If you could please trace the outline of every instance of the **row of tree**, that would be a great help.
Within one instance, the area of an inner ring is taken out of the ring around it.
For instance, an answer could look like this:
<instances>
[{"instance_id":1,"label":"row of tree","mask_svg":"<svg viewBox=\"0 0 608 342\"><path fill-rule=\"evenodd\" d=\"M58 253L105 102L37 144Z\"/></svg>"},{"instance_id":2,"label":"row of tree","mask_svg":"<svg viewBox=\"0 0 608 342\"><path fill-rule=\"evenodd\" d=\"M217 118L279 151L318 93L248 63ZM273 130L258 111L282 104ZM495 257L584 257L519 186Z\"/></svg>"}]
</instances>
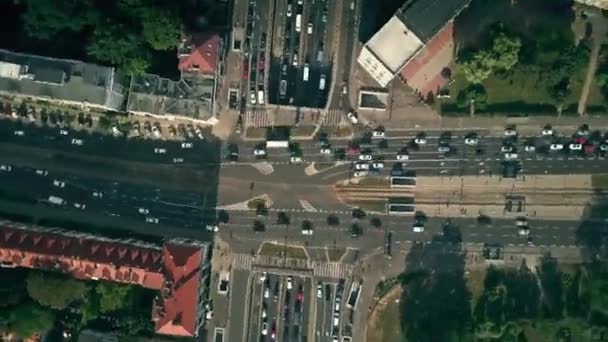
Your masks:
<instances>
[{"instance_id":1,"label":"row of tree","mask_svg":"<svg viewBox=\"0 0 608 342\"><path fill-rule=\"evenodd\" d=\"M36 333L43 333L51 329L57 321L66 329L76 332L89 323L110 314L118 319L111 326L135 334L142 332L151 331L151 324L149 319L150 303L143 300L143 290L137 287L102 281L94 282L87 282L68 277L62 274L22 270L2 270L2 278L11 281L0 284L0 294L6 294L0 302L0 330L6 328L23 338L29 337Z\"/></svg>"}]
</instances>

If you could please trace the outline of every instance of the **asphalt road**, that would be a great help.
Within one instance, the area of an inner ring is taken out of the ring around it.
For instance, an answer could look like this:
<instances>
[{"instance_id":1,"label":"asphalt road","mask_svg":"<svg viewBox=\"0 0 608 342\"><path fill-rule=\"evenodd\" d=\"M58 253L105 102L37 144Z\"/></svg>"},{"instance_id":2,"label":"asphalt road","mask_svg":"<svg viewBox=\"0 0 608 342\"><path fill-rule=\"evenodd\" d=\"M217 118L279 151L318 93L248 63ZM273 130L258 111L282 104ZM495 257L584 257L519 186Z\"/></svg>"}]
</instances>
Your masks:
<instances>
[{"instance_id":1,"label":"asphalt road","mask_svg":"<svg viewBox=\"0 0 608 342\"><path fill-rule=\"evenodd\" d=\"M249 307L247 300L250 297L246 295L251 289L255 287L253 284L251 288L248 288L248 279L251 274L249 271L242 271L236 270L232 272L232 278L230 283L231 289L228 295L230 296L230 303L228 323L228 335L226 341L242 341L245 336L245 316L246 310L243 309ZM217 291L217 289L212 289L213 291Z\"/></svg>"}]
</instances>

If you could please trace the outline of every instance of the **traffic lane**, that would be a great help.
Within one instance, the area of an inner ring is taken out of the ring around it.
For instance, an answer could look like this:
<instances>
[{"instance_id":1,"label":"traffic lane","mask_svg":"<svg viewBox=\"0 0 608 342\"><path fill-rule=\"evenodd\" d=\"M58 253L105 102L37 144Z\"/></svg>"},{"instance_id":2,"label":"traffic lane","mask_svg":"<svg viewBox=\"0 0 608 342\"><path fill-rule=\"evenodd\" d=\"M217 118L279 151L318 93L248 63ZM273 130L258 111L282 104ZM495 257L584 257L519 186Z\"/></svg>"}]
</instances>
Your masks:
<instances>
[{"instance_id":1,"label":"traffic lane","mask_svg":"<svg viewBox=\"0 0 608 342\"><path fill-rule=\"evenodd\" d=\"M230 305L228 321L228 341L243 341L245 332L245 313L248 312L249 304L247 300L250 297L246 294L250 293L250 287L251 283L249 281L250 272L243 270L233 270L232 275L230 297ZM213 291L217 291L217 289L212 289Z\"/></svg>"},{"instance_id":2,"label":"traffic lane","mask_svg":"<svg viewBox=\"0 0 608 342\"><path fill-rule=\"evenodd\" d=\"M248 330L249 334L248 341L257 341L262 334L261 330L262 330L263 319L262 314L262 308L264 299L263 294L264 289L263 284L260 280L258 273L251 272L251 295L249 309L249 325Z\"/></svg>"},{"instance_id":3,"label":"traffic lane","mask_svg":"<svg viewBox=\"0 0 608 342\"><path fill-rule=\"evenodd\" d=\"M280 291L280 276L273 274L269 274L269 284L268 282L269 290L269 297L266 301L268 309L268 316L269 330L272 326L273 321L277 326L277 334L279 334L281 330L278 330L279 323L281 322L281 312L280 308L281 302L279 297Z\"/></svg>"},{"instance_id":4,"label":"traffic lane","mask_svg":"<svg viewBox=\"0 0 608 342\"><path fill-rule=\"evenodd\" d=\"M312 302L316 297L313 290L312 285L312 279L308 277L303 279L304 284L303 285L304 300L302 304L302 315L301 332L302 336L307 337L309 330L309 326L311 323L311 319L315 319L310 317L310 313ZM305 339L308 340L308 338Z\"/></svg>"}]
</instances>

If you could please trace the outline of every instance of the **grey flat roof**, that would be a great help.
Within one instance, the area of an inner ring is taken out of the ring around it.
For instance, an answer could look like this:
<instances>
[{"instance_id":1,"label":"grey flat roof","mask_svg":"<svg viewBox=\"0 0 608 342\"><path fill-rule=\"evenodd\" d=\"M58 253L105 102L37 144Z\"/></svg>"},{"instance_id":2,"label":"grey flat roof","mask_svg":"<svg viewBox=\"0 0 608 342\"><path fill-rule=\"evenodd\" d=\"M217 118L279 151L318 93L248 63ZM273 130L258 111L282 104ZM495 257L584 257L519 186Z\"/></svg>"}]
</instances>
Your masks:
<instances>
[{"instance_id":1,"label":"grey flat roof","mask_svg":"<svg viewBox=\"0 0 608 342\"><path fill-rule=\"evenodd\" d=\"M397 11L396 15L410 30L414 32L419 39L425 43L435 36L435 34L460 12L464 8L469 4L471 0L406 0L403 6Z\"/></svg>"},{"instance_id":2,"label":"grey flat roof","mask_svg":"<svg viewBox=\"0 0 608 342\"><path fill-rule=\"evenodd\" d=\"M112 109L119 110L123 109L124 95L123 87L116 81L113 68L71 60L58 59L12 52L0 49L0 62L16 64L21 66L23 73L17 77L0 77L0 91L76 102L86 102L107 107Z\"/></svg>"}]
</instances>

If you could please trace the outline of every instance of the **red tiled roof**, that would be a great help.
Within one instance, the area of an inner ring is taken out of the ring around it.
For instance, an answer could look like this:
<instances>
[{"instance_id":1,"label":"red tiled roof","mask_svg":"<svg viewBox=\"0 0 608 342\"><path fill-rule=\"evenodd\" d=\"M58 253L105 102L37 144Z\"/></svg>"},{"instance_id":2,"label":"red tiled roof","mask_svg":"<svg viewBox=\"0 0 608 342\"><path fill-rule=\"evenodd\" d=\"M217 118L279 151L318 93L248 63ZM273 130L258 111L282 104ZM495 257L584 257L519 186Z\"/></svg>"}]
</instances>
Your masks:
<instances>
[{"instance_id":1,"label":"red tiled roof","mask_svg":"<svg viewBox=\"0 0 608 342\"><path fill-rule=\"evenodd\" d=\"M202 33L191 35L186 42L186 48L190 47L190 51L179 56L179 60L178 69L183 72L198 72L202 74L214 74L217 68L217 63L219 51L220 39L220 35L213 33Z\"/></svg>"},{"instance_id":2,"label":"red tiled roof","mask_svg":"<svg viewBox=\"0 0 608 342\"><path fill-rule=\"evenodd\" d=\"M199 288L201 279L201 267L204 257L203 249L196 247L172 243L168 243L164 245L163 251L165 264L165 272L167 279L167 287L170 291L170 296L161 299L156 318L156 332L169 335L192 336L196 335L197 321Z\"/></svg>"},{"instance_id":3,"label":"red tiled roof","mask_svg":"<svg viewBox=\"0 0 608 342\"><path fill-rule=\"evenodd\" d=\"M436 93L441 87L445 85L447 81L441 76L441 70L449 65L432 65L440 62L435 60L442 50L453 47L454 28L453 21L450 21L442 30L438 32L426 46L411 60L404 66L400 72L400 78L404 79L407 83L413 87L415 91L426 97L429 92ZM418 78L417 82L410 82L413 78Z\"/></svg>"}]
</instances>

